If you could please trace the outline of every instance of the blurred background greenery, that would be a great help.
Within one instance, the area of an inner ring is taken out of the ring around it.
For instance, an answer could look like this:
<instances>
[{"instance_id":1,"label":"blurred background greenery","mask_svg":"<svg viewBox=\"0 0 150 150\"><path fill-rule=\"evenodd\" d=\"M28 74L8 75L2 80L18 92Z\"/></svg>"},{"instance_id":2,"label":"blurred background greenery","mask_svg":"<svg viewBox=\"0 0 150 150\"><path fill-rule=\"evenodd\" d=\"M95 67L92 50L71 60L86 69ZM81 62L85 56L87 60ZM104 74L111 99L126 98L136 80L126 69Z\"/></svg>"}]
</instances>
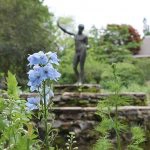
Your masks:
<instances>
[{"instance_id":1,"label":"blurred background greenery","mask_svg":"<svg viewBox=\"0 0 150 150\"><path fill-rule=\"evenodd\" d=\"M28 72L27 59L26 61L28 55L41 50L44 51L56 51L58 54L61 61L60 63L59 70L61 72L62 76L59 82L60 84L69 83L75 83L75 78L74 73L72 68L72 64L74 52L74 39L59 30L56 24L56 19L54 14L49 11L47 7L43 5L42 1L38 0L1 0L0 3L0 72L0 77L1 79L7 75L8 70L15 74L16 74L19 85L21 85L25 90L27 81L27 70ZM141 37L134 27L125 24L121 25L113 24L109 24L105 29L93 27L88 31L89 43L90 47L87 53L88 53L85 65L85 83L94 83L101 84L102 88L109 89L107 83L111 78L112 74L111 65L116 62L117 69L117 73L123 82L122 83L124 89L127 89L131 87L139 89L139 87L143 87L149 83L150 79L150 72L149 65L150 67L150 62L149 58L136 59L131 56L138 54L142 40ZM60 23L66 28L74 32L76 31L74 24L74 20L70 16L66 17L60 17Z\"/></svg>"}]
</instances>

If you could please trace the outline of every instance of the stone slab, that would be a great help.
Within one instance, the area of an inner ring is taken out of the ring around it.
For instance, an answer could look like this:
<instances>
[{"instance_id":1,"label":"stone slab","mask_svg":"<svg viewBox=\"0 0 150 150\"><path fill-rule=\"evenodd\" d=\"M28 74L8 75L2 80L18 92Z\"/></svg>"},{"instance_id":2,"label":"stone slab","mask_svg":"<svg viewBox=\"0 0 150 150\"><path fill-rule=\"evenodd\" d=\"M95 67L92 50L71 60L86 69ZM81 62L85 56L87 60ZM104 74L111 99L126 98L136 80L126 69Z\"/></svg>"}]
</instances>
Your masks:
<instances>
[{"instance_id":1,"label":"stone slab","mask_svg":"<svg viewBox=\"0 0 150 150\"><path fill-rule=\"evenodd\" d=\"M53 99L55 105L58 106L96 106L99 100L104 100L110 96L112 96L115 94L105 93L100 93L82 92L65 92L63 93L55 93L55 95ZM131 99L131 104L138 105L146 105L146 94L144 93L135 93L131 92L129 93L121 93L120 95L121 97L125 97ZM26 99L29 97L34 97L39 95L36 93L24 93L20 95L21 98Z\"/></svg>"},{"instance_id":2,"label":"stone slab","mask_svg":"<svg viewBox=\"0 0 150 150\"><path fill-rule=\"evenodd\" d=\"M54 87L55 91L64 92L80 91L86 91L84 90L89 91L91 90L95 92L99 92L101 87L99 84L81 84L83 85L75 84L64 84L58 85L60 84L56 85L58 84L54 85Z\"/></svg>"}]
</instances>

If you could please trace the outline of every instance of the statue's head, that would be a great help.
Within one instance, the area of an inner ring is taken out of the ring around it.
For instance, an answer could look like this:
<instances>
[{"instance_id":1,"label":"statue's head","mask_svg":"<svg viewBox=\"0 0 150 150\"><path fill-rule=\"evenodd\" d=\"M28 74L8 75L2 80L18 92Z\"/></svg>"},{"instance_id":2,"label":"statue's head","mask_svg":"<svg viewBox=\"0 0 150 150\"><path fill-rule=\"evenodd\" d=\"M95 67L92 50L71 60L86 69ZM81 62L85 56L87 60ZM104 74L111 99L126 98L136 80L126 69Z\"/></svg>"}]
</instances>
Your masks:
<instances>
[{"instance_id":1,"label":"statue's head","mask_svg":"<svg viewBox=\"0 0 150 150\"><path fill-rule=\"evenodd\" d=\"M79 24L78 27L79 31L83 31L84 29L84 25L83 24Z\"/></svg>"}]
</instances>

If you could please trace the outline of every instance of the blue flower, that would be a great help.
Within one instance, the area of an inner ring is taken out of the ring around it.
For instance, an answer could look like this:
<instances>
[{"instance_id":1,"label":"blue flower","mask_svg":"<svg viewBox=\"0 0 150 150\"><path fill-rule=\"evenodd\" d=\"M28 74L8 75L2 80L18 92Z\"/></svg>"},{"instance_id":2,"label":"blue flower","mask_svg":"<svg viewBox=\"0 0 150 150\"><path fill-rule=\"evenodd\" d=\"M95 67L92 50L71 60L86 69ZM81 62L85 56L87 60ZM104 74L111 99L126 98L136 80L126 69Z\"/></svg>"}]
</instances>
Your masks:
<instances>
[{"instance_id":1,"label":"blue flower","mask_svg":"<svg viewBox=\"0 0 150 150\"><path fill-rule=\"evenodd\" d=\"M48 57L45 55L47 54L45 54L41 51L37 53L35 53L33 54L28 57L29 64L30 66L38 64L44 65L48 63Z\"/></svg>"},{"instance_id":2,"label":"blue flower","mask_svg":"<svg viewBox=\"0 0 150 150\"><path fill-rule=\"evenodd\" d=\"M44 65L48 63L48 56L47 58L46 54L44 54L41 50L39 53L40 61L39 59L39 64L40 64Z\"/></svg>"},{"instance_id":3,"label":"blue flower","mask_svg":"<svg viewBox=\"0 0 150 150\"><path fill-rule=\"evenodd\" d=\"M48 105L52 97L54 97L54 94L50 87L46 86L45 91L46 97L46 104ZM45 89L41 89L41 87L39 90L42 94L44 91L43 90ZM44 98L42 98L42 102L44 103Z\"/></svg>"},{"instance_id":4,"label":"blue flower","mask_svg":"<svg viewBox=\"0 0 150 150\"><path fill-rule=\"evenodd\" d=\"M35 86L39 86L42 82L43 78L41 72L34 70L30 70L29 73L29 82L31 82L31 85Z\"/></svg>"},{"instance_id":5,"label":"blue flower","mask_svg":"<svg viewBox=\"0 0 150 150\"><path fill-rule=\"evenodd\" d=\"M40 100L40 98L38 97L31 97L27 99L28 101L26 104L28 110L34 110L39 108Z\"/></svg>"},{"instance_id":6,"label":"blue flower","mask_svg":"<svg viewBox=\"0 0 150 150\"><path fill-rule=\"evenodd\" d=\"M45 53L41 51L38 53L34 53L34 54L29 56L28 58L29 64L32 69L28 72L28 77L29 79L28 86L30 86L30 90L33 91L38 91L42 84L42 82L48 79L57 81L60 77L61 75L57 70L53 68L52 64L56 64L58 65L59 60L56 53L49 52L45 54Z\"/></svg>"},{"instance_id":7,"label":"blue flower","mask_svg":"<svg viewBox=\"0 0 150 150\"><path fill-rule=\"evenodd\" d=\"M53 68L49 68L49 72L48 77L50 80L55 80L56 81L60 78L61 74L55 69Z\"/></svg>"},{"instance_id":8,"label":"blue flower","mask_svg":"<svg viewBox=\"0 0 150 150\"><path fill-rule=\"evenodd\" d=\"M48 64L43 67L42 68L42 75L44 80L47 79L49 79L51 76L51 72L52 72L54 68L53 67L49 62Z\"/></svg>"},{"instance_id":9,"label":"blue flower","mask_svg":"<svg viewBox=\"0 0 150 150\"><path fill-rule=\"evenodd\" d=\"M42 67L42 71L40 72L42 72L42 76L44 80L47 79L53 80L57 81L58 79L61 75L57 70L53 68L53 67L50 63L46 65L47 66Z\"/></svg>"},{"instance_id":10,"label":"blue flower","mask_svg":"<svg viewBox=\"0 0 150 150\"><path fill-rule=\"evenodd\" d=\"M50 62L54 64L59 65L59 59L57 57L57 53L56 52L52 53L53 52L48 52L47 54L50 59Z\"/></svg>"},{"instance_id":11,"label":"blue flower","mask_svg":"<svg viewBox=\"0 0 150 150\"><path fill-rule=\"evenodd\" d=\"M52 72L51 80L55 80L56 82L60 77L61 75L55 68Z\"/></svg>"},{"instance_id":12,"label":"blue flower","mask_svg":"<svg viewBox=\"0 0 150 150\"><path fill-rule=\"evenodd\" d=\"M29 83L28 81L28 86L31 86L31 89L30 87L31 91L33 91L39 87L42 83L43 79L42 73L42 69L40 66L37 70L37 68L34 68L34 70L30 70L28 73Z\"/></svg>"},{"instance_id":13,"label":"blue flower","mask_svg":"<svg viewBox=\"0 0 150 150\"><path fill-rule=\"evenodd\" d=\"M31 66L39 63L39 54L37 53L33 53L35 54L31 55L27 58L29 62L30 67Z\"/></svg>"}]
</instances>

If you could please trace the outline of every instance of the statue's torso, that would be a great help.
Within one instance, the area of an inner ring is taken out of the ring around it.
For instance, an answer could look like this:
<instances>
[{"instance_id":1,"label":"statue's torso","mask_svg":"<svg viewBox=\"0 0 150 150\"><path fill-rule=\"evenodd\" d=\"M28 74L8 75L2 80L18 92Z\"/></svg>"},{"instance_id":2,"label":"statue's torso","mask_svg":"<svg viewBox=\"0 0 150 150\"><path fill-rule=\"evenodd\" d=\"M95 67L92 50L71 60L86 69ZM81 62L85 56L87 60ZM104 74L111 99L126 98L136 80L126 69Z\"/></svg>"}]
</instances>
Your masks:
<instances>
[{"instance_id":1,"label":"statue's torso","mask_svg":"<svg viewBox=\"0 0 150 150\"><path fill-rule=\"evenodd\" d=\"M76 52L81 52L86 50L87 40L87 36L83 35L84 34L80 35L78 34L76 35L75 36L75 46Z\"/></svg>"}]
</instances>

